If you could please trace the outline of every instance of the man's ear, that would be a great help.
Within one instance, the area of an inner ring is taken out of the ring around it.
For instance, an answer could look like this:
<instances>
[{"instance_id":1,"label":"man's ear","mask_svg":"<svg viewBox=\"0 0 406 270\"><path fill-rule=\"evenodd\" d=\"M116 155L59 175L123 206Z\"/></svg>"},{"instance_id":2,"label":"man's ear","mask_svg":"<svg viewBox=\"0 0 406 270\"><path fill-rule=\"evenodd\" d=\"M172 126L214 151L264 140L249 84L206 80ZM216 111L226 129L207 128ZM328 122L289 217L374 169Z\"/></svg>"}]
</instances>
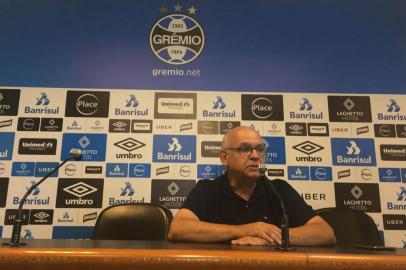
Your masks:
<instances>
[{"instance_id":1,"label":"man's ear","mask_svg":"<svg viewBox=\"0 0 406 270\"><path fill-rule=\"evenodd\" d=\"M221 161L224 166L227 166L228 164L227 156L228 154L226 151L222 150L220 150L219 155Z\"/></svg>"}]
</instances>

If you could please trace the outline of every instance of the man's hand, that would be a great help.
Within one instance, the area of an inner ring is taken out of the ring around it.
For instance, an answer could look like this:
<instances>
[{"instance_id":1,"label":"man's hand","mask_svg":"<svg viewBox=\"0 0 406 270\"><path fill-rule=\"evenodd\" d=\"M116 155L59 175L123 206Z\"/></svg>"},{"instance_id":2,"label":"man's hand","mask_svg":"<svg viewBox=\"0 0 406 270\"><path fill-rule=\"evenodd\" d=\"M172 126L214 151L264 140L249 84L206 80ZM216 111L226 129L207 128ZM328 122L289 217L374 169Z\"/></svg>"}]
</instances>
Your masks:
<instances>
[{"instance_id":1,"label":"man's hand","mask_svg":"<svg viewBox=\"0 0 406 270\"><path fill-rule=\"evenodd\" d=\"M245 224L247 225L242 225L242 228L244 232L243 235L257 237L261 238L267 242L268 243L281 245L281 232L280 228L276 227L275 225L263 222L254 222L256 223ZM239 239L243 239L245 237L243 237Z\"/></svg>"},{"instance_id":2,"label":"man's hand","mask_svg":"<svg viewBox=\"0 0 406 270\"><path fill-rule=\"evenodd\" d=\"M253 236L246 236L231 241L231 244L236 245L273 245L276 243L271 243L262 238Z\"/></svg>"}]
</instances>

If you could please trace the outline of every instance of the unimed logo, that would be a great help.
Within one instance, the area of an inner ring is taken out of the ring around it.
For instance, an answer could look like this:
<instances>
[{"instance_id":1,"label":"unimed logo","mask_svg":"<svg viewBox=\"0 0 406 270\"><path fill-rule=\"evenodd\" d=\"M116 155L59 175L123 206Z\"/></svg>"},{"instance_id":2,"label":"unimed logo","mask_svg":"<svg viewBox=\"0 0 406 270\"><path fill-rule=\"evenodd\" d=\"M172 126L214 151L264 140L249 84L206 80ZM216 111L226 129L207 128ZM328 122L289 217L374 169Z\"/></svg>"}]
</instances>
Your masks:
<instances>
[{"instance_id":1,"label":"unimed logo","mask_svg":"<svg viewBox=\"0 0 406 270\"><path fill-rule=\"evenodd\" d=\"M60 178L58 182L57 194L56 198L56 208L99 208L102 206L103 190L103 179L80 179Z\"/></svg>"},{"instance_id":2,"label":"unimed logo","mask_svg":"<svg viewBox=\"0 0 406 270\"><path fill-rule=\"evenodd\" d=\"M110 93L102 91L67 91L66 108L65 112L65 116L70 117L108 117L109 107L109 103Z\"/></svg>"},{"instance_id":3,"label":"unimed logo","mask_svg":"<svg viewBox=\"0 0 406 270\"><path fill-rule=\"evenodd\" d=\"M172 93L168 92L162 93L159 92L155 94L154 118L159 119L196 119L197 111L197 93Z\"/></svg>"},{"instance_id":4,"label":"unimed logo","mask_svg":"<svg viewBox=\"0 0 406 270\"><path fill-rule=\"evenodd\" d=\"M195 163L196 159L196 136L184 135L179 136L171 135L154 135L153 140L153 161L156 162L182 163Z\"/></svg>"}]
</instances>

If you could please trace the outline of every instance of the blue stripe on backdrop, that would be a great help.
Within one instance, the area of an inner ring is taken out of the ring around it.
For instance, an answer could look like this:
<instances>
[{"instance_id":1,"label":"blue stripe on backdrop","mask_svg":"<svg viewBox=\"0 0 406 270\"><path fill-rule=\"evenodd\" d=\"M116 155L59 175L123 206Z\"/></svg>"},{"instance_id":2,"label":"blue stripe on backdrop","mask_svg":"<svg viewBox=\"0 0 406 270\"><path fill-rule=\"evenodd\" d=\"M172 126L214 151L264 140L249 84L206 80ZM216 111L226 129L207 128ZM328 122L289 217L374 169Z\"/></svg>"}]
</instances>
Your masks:
<instances>
[{"instance_id":1,"label":"blue stripe on backdrop","mask_svg":"<svg viewBox=\"0 0 406 270\"><path fill-rule=\"evenodd\" d=\"M0 86L39 86L46 87L161 89L194 90L305 92L395 93L406 94L406 34L406 17L403 13L406 8L406 0L370 1L355 0L312 0L234 1L230 0L180 1L181 11L200 23L206 40L201 53L195 60L183 65L170 65L158 59L151 50L149 36L154 24L162 17L175 12L174 6L176 2L165 0L134 1L130 0L86 0L59 1L47 0L28 1L22 0L2 0L0 4L0 60ZM192 6L196 8L196 14L189 14ZM196 76L181 75L188 72Z\"/></svg>"},{"instance_id":2,"label":"blue stripe on backdrop","mask_svg":"<svg viewBox=\"0 0 406 270\"><path fill-rule=\"evenodd\" d=\"M79 226L54 226L53 228L52 239L90 239L92 236L94 228L93 226L89 227L89 226L85 227Z\"/></svg>"}]
</instances>

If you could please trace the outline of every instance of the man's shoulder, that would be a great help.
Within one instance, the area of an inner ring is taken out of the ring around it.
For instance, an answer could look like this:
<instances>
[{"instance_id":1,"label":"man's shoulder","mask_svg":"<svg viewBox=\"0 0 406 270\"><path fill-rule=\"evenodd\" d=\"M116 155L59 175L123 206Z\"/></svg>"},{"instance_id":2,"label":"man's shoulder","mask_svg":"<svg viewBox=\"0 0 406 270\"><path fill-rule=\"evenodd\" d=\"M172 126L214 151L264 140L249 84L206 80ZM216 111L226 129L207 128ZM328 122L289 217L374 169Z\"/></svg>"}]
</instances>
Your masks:
<instances>
[{"instance_id":1,"label":"man's shoulder","mask_svg":"<svg viewBox=\"0 0 406 270\"><path fill-rule=\"evenodd\" d=\"M203 188L211 188L220 187L223 179L224 179L224 175L223 175L213 179L205 179L199 180L197 181L197 185L202 187Z\"/></svg>"}]
</instances>

